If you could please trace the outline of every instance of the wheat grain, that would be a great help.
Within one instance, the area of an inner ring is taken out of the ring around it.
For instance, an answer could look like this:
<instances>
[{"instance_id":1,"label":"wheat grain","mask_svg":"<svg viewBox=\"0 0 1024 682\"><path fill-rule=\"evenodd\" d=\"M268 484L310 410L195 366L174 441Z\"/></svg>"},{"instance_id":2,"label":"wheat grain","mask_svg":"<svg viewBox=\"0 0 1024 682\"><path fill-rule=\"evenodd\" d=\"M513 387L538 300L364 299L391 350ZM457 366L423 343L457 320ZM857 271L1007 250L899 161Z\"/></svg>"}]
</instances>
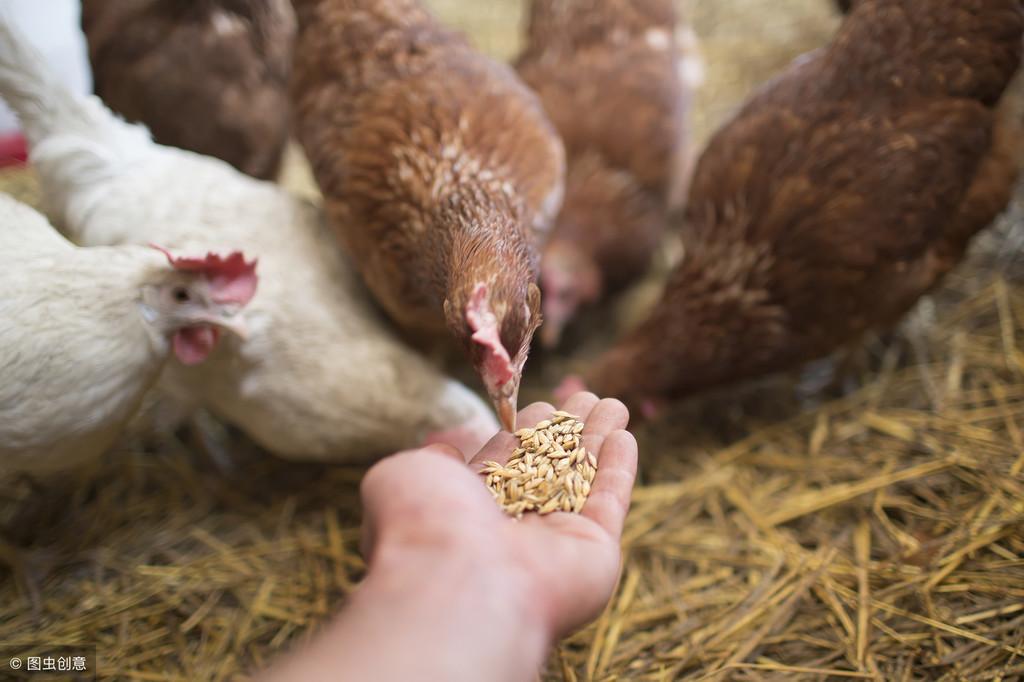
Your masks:
<instances>
[{"instance_id":1,"label":"wheat grain","mask_svg":"<svg viewBox=\"0 0 1024 682\"><path fill-rule=\"evenodd\" d=\"M580 513L590 492L597 468L597 458L582 446L581 435L585 425L578 417L563 411L555 411L550 418L542 421L532 428L523 428L515 433L520 442L505 465L490 461L485 462L481 472L485 477L485 482L499 505L507 513L518 518L528 511L543 515L559 511Z\"/></svg>"}]
</instances>

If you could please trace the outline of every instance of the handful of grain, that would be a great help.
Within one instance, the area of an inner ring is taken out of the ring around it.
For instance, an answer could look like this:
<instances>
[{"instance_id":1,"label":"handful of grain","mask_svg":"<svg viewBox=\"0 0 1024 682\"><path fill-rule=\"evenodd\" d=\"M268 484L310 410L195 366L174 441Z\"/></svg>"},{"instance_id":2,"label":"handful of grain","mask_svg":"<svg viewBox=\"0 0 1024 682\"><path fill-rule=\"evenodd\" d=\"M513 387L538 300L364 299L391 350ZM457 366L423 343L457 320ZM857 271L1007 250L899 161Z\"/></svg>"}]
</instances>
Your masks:
<instances>
[{"instance_id":1,"label":"handful of grain","mask_svg":"<svg viewBox=\"0 0 1024 682\"><path fill-rule=\"evenodd\" d=\"M525 428L515 432L521 443L504 466L492 461L485 462L481 473L486 475L486 484L505 513L520 518L524 512L536 512L542 515L558 511L580 513L588 496L596 473L597 459L593 454L587 452L580 442L584 424L577 416L557 410L549 420L542 421L532 428Z\"/></svg>"}]
</instances>

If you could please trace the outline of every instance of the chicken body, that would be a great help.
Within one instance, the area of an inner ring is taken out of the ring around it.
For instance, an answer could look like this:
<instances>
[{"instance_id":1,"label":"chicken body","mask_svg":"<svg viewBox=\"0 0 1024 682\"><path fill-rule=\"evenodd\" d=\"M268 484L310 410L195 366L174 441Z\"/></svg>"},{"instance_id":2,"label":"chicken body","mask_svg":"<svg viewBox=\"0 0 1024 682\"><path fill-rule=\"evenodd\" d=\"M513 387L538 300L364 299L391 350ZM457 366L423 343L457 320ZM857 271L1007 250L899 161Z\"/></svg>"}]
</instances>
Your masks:
<instances>
[{"instance_id":1,"label":"chicken body","mask_svg":"<svg viewBox=\"0 0 1024 682\"><path fill-rule=\"evenodd\" d=\"M182 249L214 249L226 244L241 244L260 261L261 288L247 308L248 340L227 339L202 368L171 367L162 375L160 387L238 426L263 447L282 457L327 460L359 460L414 446L431 434L468 451L486 441L498 428L485 403L463 385L451 380L394 337L376 311L350 263L340 254L319 210L274 185L249 178L216 159L152 143L144 130L120 121L94 99L73 98L34 57L20 37L0 23L0 93L22 117L30 143L32 161L42 181L50 210L76 242L88 245L159 242Z\"/></svg>"},{"instance_id":2,"label":"chicken body","mask_svg":"<svg viewBox=\"0 0 1024 682\"><path fill-rule=\"evenodd\" d=\"M288 133L288 105L287 84L296 24L289 0L83 0L82 23L88 42L96 92L109 107L129 120L145 123L158 142L221 158L246 173L261 178L273 178L279 167Z\"/></svg>"},{"instance_id":3,"label":"chicken body","mask_svg":"<svg viewBox=\"0 0 1024 682\"><path fill-rule=\"evenodd\" d=\"M94 458L111 446L174 349L180 351L179 331L204 318L211 320L221 313L217 304L201 301L202 273L178 271L158 250L139 246L78 248L59 235L40 213L0 193L0 317L4 322L0 327L0 474L19 472L46 474ZM191 303L176 300L181 297L193 298Z\"/></svg>"},{"instance_id":4,"label":"chicken body","mask_svg":"<svg viewBox=\"0 0 1024 682\"><path fill-rule=\"evenodd\" d=\"M563 190L564 150L538 101L509 68L478 54L459 36L442 28L417 0L301 0L295 3L299 25L292 90L297 132L324 196L329 220L383 308L412 337L422 341L451 333L470 356L506 426L511 426L520 377L533 333L540 323L540 293L536 286L538 248L560 204Z\"/></svg>"},{"instance_id":5,"label":"chicken body","mask_svg":"<svg viewBox=\"0 0 1024 682\"><path fill-rule=\"evenodd\" d=\"M1003 91L1020 64L1023 21L1019 0L859 0L829 46L796 61L784 74L764 87L712 138L697 165L682 225L685 253L651 316L601 359L584 378L597 391L638 401L685 396L698 390L783 369L826 354L870 329L890 327L961 259L971 237L986 226L1006 207L1017 171L1016 124L997 110Z\"/></svg>"},{"instance_id":6,"label":"chicken body","mask_svg":"<svg viewBox=\"0 0 1024 682\"><path fill-rule=\"evenodd\" d=\"M677 17L672 0L533 0L525 49L516 63L519 74L537 93L564 142L568 159L565 200L542 257L541 280L544 302L544 325L540 335L546 345L554 345L579 307L594 303L644 274L665 230L670 199L677 186L685 182L687 125L693 84L683 80L689 70L683 59L696 60L696 55L685 56L676 41Z\"/></svg>"}]
</instances>

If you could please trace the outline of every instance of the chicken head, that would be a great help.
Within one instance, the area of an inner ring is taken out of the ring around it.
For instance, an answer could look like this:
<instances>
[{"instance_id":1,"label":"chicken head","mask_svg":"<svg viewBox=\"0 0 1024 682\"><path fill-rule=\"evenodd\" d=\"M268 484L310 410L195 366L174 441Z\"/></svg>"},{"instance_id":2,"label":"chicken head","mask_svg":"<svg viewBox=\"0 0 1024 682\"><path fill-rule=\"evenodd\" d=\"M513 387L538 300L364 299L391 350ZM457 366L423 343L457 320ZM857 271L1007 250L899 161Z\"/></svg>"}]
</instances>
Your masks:
<instances>
[{"instance_id":1,"label":"chicken head","mask_svg":"<svg viewBox=\"0 0 1024 682\"><path fill-rule=\"evenodd\" d=\"M461 322L469 331L469 355L474 366L481 378L498 415L503 428L514 432L519 386L532 338L541 321L540 310L541 298L539 288L531 282L527 287L526 298L519 310L512 302L494 306L494 300L510 301L515 298L493 296L492 287L483 281L476 282L464 306L446 300L445 309L450 319L455 311L460 311Z\"/></svg>"},{"instance_id":2,"label":"chicken head","mask_svg":"<svg viewBox=\"0 0 1024 682\"><path fill-rule=\"evenodd\" d=\"M143 302L145 318L162 334L170 337L175 356L185 365L194 365L203 362L215 348L223 329L245 339L246 329L238 314L255 294L257 285L256 261L247 261L241 252L232 252L226 258L212 252L201 258L179 257L160 247L153 246L166 256L171 268L160 272L154 279L143 287Z\"/></svg>"},{"instance_id":3,"label":"chicken head","mask_svg":"<svg viewBox=\"0 0 1024 682\"><path fill-rule=\"evenodd\" d=\"M542 343L547 349L557 346L566 325L575 315L579 308L596 302L601 297L603 288L601 271L595 262L570 242L559 241L550 243L544 253L541 269L541 283L545 292L543 304L544 324L540 333Z\"/></svg>"}]
</instances>

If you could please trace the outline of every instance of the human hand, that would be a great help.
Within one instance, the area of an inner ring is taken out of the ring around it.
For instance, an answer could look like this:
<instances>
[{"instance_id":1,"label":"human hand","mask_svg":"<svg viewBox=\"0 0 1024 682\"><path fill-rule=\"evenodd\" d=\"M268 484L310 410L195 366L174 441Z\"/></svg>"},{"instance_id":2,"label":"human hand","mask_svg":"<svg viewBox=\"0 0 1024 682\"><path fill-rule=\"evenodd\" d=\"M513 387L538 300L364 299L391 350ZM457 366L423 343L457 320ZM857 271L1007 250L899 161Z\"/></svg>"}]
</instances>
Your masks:
<instances>
[{"instance_id":1,"label":"human hand","mask_svg":"<svg viewBox=\"0 0 1024 682\"><path fill-rule=\"evenodd\" d=\"M637 444L626 430L629 413L618 400L600 400L591 393L579 393L567 399L561 409L579 416L585 423L582 444L598 458L598 470L582 514L556 513L544 516L529 514L517 521L504 514L496 504L478 472L484 460L506 461L519 442L511 433L499 433L465 466L463 455L452 447L438 446L402 453L381 461L366 474L362 488L364 511L363 549L370 565L370 573L400 574L415 565L441 565L462 562L468 573L493 578L492 588L520 592L505 604L529 609L524 615L551 637L562 636L597 616L611 597L619 571L621 533L636 472ZM517 423L524 428L548 417L555 408L546 403L534 403L521 411Z\"/></svg>"},{"instance_id":2,"label":"human hand","mask_svg":"<svg viewBox=\"0 0 1024 682\"><path fill-rule=\"evenodd\" d=\"M562 408L584 419L583 445L598 457L597 473L582 514L556 513L542 517L530 513L518 522L504 514L492 498L478 472L484 460L506 461L519 441L510 433L498 433L467 465L459 451L441 444L392 456L372 467L363 480L364 527L363 547L370 571L339 616L309 644L257 678L266 682L337 680L419 680L521 682L534 679L553 640L597 616L610 599L619 571L619 541L636 470L637 448L634 438L625 431L629 413L621 403L581 392L567 400ZM527 427L547 417L555 408L539 402L520 411L519 423Z\"/></svg>"}]
</instances>

